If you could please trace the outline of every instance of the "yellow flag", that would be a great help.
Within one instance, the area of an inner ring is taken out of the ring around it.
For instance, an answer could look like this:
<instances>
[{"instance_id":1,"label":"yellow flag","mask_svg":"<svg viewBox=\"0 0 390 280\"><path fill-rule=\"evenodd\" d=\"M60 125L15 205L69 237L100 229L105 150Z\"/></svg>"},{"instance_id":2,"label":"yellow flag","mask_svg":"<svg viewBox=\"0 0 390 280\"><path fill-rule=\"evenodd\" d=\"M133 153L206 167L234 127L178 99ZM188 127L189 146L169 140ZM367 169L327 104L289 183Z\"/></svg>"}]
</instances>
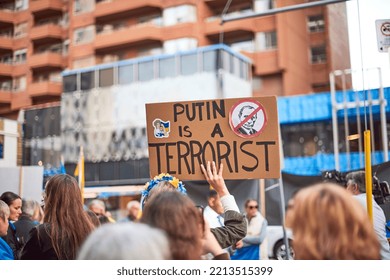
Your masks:
<instances>
[{"instance_id":1,"label":"yellow flag","mask_svg":"<svg viewBox=\"0 0 390 280\"><path fill-rule=\"evenodd\" d=\"M83 148L81 145L80 150L79 160L78 163L74 172L74 176L78 176L78 181L82 197L82 203L84 203L84 190L85 184L84 165L84 157Z\"/></svg>"}]
</instances>

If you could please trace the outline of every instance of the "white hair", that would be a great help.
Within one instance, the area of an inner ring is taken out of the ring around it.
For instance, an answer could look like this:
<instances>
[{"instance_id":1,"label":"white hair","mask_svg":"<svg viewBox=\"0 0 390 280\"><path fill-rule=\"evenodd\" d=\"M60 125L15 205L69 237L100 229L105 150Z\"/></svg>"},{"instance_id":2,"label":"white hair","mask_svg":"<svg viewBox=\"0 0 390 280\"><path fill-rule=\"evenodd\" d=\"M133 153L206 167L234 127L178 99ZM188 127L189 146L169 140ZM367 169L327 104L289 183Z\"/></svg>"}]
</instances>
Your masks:
<instances>
[{"instance_id":1,"label":"white hair","mask_svg":"<svg viewBox=\"0 0 390 280\"><path fill-rule=\"evenodd\" d=\"M9 217L10 213L9 207L4 201L0 200L0 218L4 220L2 221L5 221L6 217Z\"/></svg>"},{"instance_id":2,"label":"white hair","mask_svg":"<svg viewBox=\"0 0 390 280\"><path fill-rule=\"evenodd\" d=\"M133 201L128 202L126 206L126 209L129 210L134 206L139 206L140 208L140 202L136 200L131 200Z\"/></svg>"},{"instance_id":3,"label":"white hair","mask_svg":"<svg viewBox=\"0 0 390 280\"><path fill-rule=\"evenodd\" d=\"M170 259L171 255L169 247L169 242L164 232L158 229L153 228L145 224L137 223L109 223L103 225L91 233L80 249L78 256L78 260L163 260Z\"/></svg>"}]
</instances>

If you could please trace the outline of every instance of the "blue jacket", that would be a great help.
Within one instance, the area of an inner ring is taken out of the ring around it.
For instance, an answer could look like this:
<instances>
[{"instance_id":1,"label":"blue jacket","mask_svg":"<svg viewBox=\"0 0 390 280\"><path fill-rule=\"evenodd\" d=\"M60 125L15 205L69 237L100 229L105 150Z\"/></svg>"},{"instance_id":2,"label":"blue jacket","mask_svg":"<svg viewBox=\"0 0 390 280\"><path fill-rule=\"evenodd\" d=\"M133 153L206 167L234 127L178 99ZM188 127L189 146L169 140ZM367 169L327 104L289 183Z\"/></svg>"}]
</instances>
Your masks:
<instances>
[{"instance_id":1,"label":"blue jacket","mask_svg":"<svg viewBox=\"0 0 390 280\"><path fill-rule=\"evenodd\" d=\"M14 257L13 252L10 246L1 238L0 239L0 260L14 260Z\"/></svg>"}]
</instances>

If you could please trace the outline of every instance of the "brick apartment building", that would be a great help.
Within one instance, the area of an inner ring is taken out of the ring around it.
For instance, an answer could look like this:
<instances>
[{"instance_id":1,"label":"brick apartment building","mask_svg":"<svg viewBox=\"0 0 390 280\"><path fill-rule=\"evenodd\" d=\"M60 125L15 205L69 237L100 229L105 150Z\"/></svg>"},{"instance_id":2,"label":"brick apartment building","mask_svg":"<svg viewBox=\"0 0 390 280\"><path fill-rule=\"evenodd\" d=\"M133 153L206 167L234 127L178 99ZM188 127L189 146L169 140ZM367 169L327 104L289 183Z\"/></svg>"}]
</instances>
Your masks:
<instances>
[{"instance_id":1,"label":"brick apartment building","mask_svg":"<svg viewBox=\"0 0 390 280\"><path fill-rule=\"evenodd\" d=\"M62 81L61 72L66 69L74 69L127 59L158 54L173 53L198 47L221 43L219 34L223 31L223 43L249 57L253 63L253 95L275 95L282 96L325 91L329 90L329 71L350 68L347 21L345 2L341 3L267 16L233 21L220 25L221 14L227 1L223 0L38 0L1 0L0 5L0 116L15 119L20 109L30 106L60 100L62 92ZM308 0L233 0L227 15L243 15L253 12L261 12L276 7L281 7L310 1Z\"/></svg>"}]
</instances>

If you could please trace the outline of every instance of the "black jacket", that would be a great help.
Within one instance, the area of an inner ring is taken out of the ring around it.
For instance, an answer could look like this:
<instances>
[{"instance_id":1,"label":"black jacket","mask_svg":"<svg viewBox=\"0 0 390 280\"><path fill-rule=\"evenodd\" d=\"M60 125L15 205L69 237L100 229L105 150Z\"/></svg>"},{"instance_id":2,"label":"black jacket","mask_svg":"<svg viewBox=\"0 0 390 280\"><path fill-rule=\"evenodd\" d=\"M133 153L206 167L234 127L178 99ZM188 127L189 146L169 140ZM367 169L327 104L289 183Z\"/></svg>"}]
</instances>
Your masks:
<instances>
[{"instance_id":1,"label":"black jacket","mask_svg":"<svg viewBox=\"0 0 390 280\"><path fill-rule=\"evenodd\" d=\"M21 254L20 259L25 260L58 260L58 257L54 250L49 233L50 226L47 224L41 224L30 231L29 237L25 245L22 250Z\"/></svg>"},{"instance_id":2,"label":"black jacket","mask_svg":"<svg viewBox=\"0 0 390 280\"><path fill-rule=\"evenodd\" d=\"M210 229L216 238L218 242L223 249L236 244L236 242L242 239L246 236L247 230L247 225L245 217L241 213L231 210L229 210L224 213L224 226Z\"/></svg>"}]
</instances>

